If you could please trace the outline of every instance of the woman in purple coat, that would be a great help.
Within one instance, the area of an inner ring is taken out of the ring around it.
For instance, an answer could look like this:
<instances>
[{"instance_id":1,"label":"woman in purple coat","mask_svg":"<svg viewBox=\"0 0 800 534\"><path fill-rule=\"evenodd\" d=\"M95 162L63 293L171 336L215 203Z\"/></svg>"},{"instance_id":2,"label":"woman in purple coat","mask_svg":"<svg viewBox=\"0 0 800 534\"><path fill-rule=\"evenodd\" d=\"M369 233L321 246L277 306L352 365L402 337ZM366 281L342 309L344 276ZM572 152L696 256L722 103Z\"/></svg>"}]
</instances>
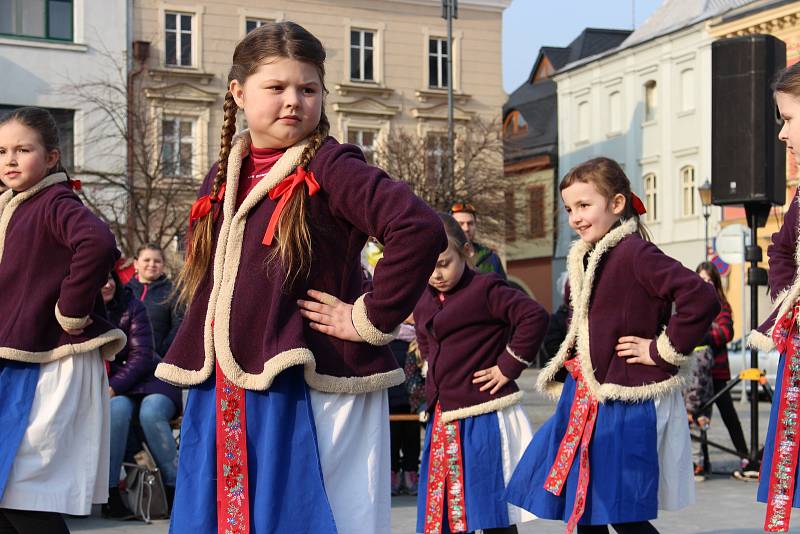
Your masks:
<instances>
[{"instance_id":1,"label":"woman in purple coat","mask_svg":"<svg viewBox=\"0 0 800 534\"><path fill-rule=\"evenodd\" d=\"M102 293L110 321L123 331L128 339L126 346L110 365L109 380L111 435L109 502L103 509L104 515L112 517L124 517L130 514L122 502L118 486L121 466L126 452L136 453L140 446L136 439L136 434L131 432L133 421L137 423L161 473L169 502L174 495L177 472L177 448L169 421L179 414L180 398L180 389L156 379L154 373L157 362L154 351L153 333L145 306L133 296L132 290L122 285L116 272L112 271Z\"/></svg>"},{"instance_id":2,"label":"woman in purple coat","mask_svg":"<svg viewBox=\"0 0 800 534\"><path fill-rule=\"evenodd\" d=\"M701 340L721 307L712 287L645 239L647 234L638 217L645 211L619 164L607 158L595 158L573 168L561 182L560 189L571 227L581 237L572 246L568 256L570 318L567 335L558 353L539 374L537 387L559 401L554 415L538 430L508 486L509 501L543 518L564 520L570 533L577 525L578 533L608 533L608 523L619 533L652 533L657 531L648 521L657 517L657 509L678 510L694 501L691 448L681 388L688 357Z\"/></svg>"}]
</instances>

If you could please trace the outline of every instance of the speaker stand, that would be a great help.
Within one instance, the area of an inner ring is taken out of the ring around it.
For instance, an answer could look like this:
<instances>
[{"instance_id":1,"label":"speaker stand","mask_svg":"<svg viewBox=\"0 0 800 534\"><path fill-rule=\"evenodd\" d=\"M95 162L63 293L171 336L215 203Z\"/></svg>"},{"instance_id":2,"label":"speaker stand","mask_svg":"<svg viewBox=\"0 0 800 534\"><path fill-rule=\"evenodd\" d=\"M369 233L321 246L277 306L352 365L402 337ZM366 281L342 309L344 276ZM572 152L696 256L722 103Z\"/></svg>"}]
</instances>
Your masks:
<instances>
[{"instance_id":1,"label":"speaker stand","mask_svg":"<svg viewBox=\"0 0 800 534\"><path fill-rule=\"evenodd\" d=\"M758 296L759 286L767 286L768 278L767 271L759 265L763 258L762 250L757 241L758 228L765 225L771 209L771 204L757 203L745 203L747 221L751 234L750 245L746 247L745 260L750 263L747 274L747 282L750 287L751 298L750 313L751 330L755 330L759 326L758 315ZM758 408L759 380L750 380L751 428L751 433L748 470L760 471L759 442L758 422L759 417ZM751 348L751 369L758 369L758 349Z\"/></svg>"}]
</instances>

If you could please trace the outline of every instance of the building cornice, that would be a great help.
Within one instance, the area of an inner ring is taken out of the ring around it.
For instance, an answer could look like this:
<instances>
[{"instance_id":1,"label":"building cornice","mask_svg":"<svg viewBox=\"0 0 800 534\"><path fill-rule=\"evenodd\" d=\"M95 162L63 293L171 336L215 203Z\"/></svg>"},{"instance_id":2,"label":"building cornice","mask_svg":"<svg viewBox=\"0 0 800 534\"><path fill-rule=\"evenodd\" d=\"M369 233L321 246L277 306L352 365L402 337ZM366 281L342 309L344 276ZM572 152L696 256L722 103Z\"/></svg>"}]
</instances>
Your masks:
<instances>
[{"instance_id":1,"label":"building cornice","mask_svg":"<svg viewBox=\"0 0 800 534\"><path fill-rule=\"evenodd\" d=\"M800 26L800 5L793 2L785 5L726 22L723 22L709 26L709 33L716 38L726 38L751 34L762 33L772 34L777 33L787 28L792 28Z\"/></svg>"},{"instance_id":2,"label":"building cornice","mask_svg":"<svg viewBox=\"0 0 800 534\"><path fill-rule=\"evenodd\" d=\"M500 12L510 6L512 0L459 0L459 8L463 9L465 8L485 11ZM441 9L441 0L390 0L397 3L420 5Z\"/></svg>"}]
</instances>

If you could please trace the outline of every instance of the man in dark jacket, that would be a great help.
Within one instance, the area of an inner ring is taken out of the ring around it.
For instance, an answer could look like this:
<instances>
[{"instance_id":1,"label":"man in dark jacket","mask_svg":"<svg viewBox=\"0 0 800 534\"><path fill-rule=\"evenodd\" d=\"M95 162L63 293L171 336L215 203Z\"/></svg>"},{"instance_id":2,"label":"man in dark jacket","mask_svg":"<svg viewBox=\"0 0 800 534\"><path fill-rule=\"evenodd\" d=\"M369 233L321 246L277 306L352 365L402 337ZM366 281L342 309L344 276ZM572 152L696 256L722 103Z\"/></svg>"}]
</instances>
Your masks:
<instances>
[{"instance_id":1,"label":"man in dark jacket","mask_svg":"<svg viewBox=\"0 0 800 534\"><path fill-rule=\"evenodd\" d=\"M508 278L507 277L499 257L494 250L479 243L475 240L477 220L477 212L473 205L469 203L457 202L451 208L450 213L459 224L472 245L474 252L473 261L475 270L482 273L496 273L504 279Z\"/></svg>"}]
</instances>

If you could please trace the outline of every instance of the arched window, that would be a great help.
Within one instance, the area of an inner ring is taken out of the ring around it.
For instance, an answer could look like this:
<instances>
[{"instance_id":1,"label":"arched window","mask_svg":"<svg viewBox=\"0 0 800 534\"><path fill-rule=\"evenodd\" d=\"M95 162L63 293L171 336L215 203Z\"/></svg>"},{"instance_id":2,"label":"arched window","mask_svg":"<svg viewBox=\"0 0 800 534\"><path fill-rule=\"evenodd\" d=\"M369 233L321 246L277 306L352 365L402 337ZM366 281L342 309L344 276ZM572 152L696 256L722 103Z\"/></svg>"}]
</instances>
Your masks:
<instances>
[{"instance_id":1,"label":"arched window","mask_svg":"<svg viewBox=\"0 0 800 534\"><path fill-rule=\"evenodd\" d=\"M694 167L688 165L681 168L680 173L682 192L682 216L694 216L696 213L696 196L695 173Z\"/></svg>"},{"instance_id":2,"label":"arched window","mask_svg":"<svg viewBox=\"0 0 800 534\"><path fill-rule=\"evenodd\" d=\"M658 220L657 203L657 178L655 173L650 173L644 176L643 180L645 192L645 207L647 211L645 215L645 220L648 222L653 222Z\"/></svg>"},{"instance_id":3,"label":"arched window","mask_svg":"<svg viewBox=\"0 0 800 534\"><path fill-rule=\"evenodd\" d=\"M680 111L690 111L695 109L695 88L694 73L693 69L686 69L681 72L681 80Z\"/></svg>"},{"instance_id":4,"label":"arched window","mask_svg":"<svg viewBox=\"0 0 800 534\"><path fill-rule=\"evenodd\" d=\"M507 114L503 127L503 133L504 137L509 137L526 133L528 129L528 125L521 113L517 110L513 110Z\"/></svg>"},{"instance_id":5,"label":"arched window","mask_svg":"<svg viewBox=\"0 0 800 534\"><path fill-rule=\"evenodd\" d=\"M657 85L654 80L650 80L644 84L644 102L645 114L644 121L652 121L656 119L658 102Z\"/></svg>"},{"instance_id":6,"label":"arched window","mask_svg":"<svg viewBox=\"0 0 800 534\"><path fill-rule=\"evenodd\" d=\"M609 96L609 132L612 133L621 132L622 128L622 104L621 93L618 91L614 91Z\"/></svg>"}]
</instances>

